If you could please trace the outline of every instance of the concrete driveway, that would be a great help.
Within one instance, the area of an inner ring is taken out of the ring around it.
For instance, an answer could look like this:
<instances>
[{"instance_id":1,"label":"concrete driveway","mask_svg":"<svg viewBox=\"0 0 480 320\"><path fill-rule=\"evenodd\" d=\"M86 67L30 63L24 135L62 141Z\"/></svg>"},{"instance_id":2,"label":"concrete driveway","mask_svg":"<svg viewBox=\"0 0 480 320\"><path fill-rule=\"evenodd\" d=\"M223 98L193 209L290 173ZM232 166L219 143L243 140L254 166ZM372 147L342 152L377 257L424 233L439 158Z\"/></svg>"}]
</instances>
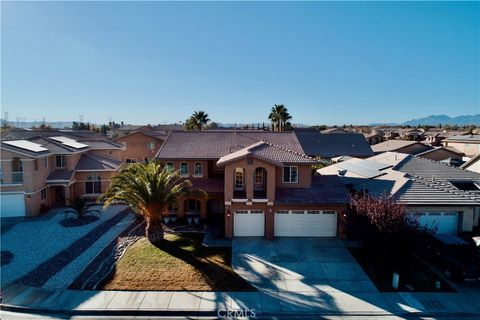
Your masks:
<instances>
[{"instance_id":1,"label":"concrete driveway","mask_svg":"<svg viewBox=\"0 0 480 320\"><path fill-rule=\"evenodd\" d=\"M232 246L232 264L235 271L254 286L262 291L273 290L279 293L298 292L328 292L373 293L379 292L340 240L332 238L277 238L273 240L267 240L259 238L234 238Z\"/></svg>"}]
</instances>

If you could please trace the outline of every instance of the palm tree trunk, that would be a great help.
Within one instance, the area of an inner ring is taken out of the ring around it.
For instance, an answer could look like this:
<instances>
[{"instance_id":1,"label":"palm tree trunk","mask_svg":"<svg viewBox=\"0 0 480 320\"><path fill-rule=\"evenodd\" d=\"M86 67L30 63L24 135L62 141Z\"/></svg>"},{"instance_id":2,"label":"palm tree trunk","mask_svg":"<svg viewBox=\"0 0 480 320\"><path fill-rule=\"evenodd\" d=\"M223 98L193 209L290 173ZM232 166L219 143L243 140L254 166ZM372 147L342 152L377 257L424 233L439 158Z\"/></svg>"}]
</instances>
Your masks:
<instances>
[{"instance_id":1,"label":"palm tree trunk","mask_svg":"<svg viewBox=\"0 0 480 320\"><path fill-rule=\"evenodd\" d=\"M154 245L158 245L163 241L164 237L164 233L162 224L161 219L157 218L147 218L146 232L147 240Z\"/></svg>"}]
</instances>

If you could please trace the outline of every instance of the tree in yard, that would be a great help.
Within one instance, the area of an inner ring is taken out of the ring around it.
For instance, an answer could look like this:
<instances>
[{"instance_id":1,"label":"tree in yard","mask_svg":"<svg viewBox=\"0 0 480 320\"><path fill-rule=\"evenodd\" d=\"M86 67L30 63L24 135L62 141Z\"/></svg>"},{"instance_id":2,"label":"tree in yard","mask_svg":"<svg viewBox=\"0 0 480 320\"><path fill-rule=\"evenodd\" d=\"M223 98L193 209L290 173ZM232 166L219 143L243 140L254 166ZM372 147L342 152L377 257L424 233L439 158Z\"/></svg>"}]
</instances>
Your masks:
<instances>
[{"instance_id":1,"label":"tree in yard","mask_svg":"<svg viewBox=\"0 0 480 320\"><path fill-rule=\"evenodd\" d=\"M386 194L380 197L376 198L364 193L353 193L350 202L350 207L348 212L346 221L347 233L351 237L362 241L368 246L380 246L393 250L393 248L404 248L410 244L414 244L418 239L432 234L436 232L436 226L423 226L419 223L418 216L406 212L406 208L404 204L397 202L395 198Z\"/></svg>"},{"instance_id":2,"label":"tree in yard","mask_svg":"<svg viewBox=\"0 0 480 320\"><path fill-rule=\"evenodd\" d=\"M207 195L203 190L191 188L191 181L181 177L179 171L171 171L167 168L163 168L159 162L151 159L148 163L135 163L127 166L123 166L118 174L113 178L111 183L106 192L99 197L97 201L104 201L104 207L117 203L127 203L134 211L143 216L146 222L146 234L148 239L152 244L157 245L163 240L164 235L162 222L163 214L168 205L175 203L179 199L188 196L207 197Z\"/></svg>"}]
</instances>

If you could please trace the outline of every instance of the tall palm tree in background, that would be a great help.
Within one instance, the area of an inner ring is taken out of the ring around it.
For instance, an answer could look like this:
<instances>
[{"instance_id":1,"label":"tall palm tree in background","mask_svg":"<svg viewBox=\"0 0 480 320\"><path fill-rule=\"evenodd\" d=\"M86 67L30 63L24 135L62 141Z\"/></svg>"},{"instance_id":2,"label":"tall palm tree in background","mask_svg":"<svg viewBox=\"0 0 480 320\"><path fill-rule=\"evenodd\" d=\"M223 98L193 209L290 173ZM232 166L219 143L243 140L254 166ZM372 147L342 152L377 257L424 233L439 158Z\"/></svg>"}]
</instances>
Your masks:
<instances>
[{"instance_id":1,"label":"tall palm tree in background","mask_svg":"<svg viewBox=\"0 0 480 320\"><path fill-rule=\"evenodd\" d=\"M152 244L157 245L163 240L164 236L162 221L163 213L169 204L173 204L179 199L189 196L207 197L207 195L203 190L191 188L191 182L181 177L178 171L171 171L166 168L162 168L160 162L152 160L144 164L140 163L130 164L122 167L119 173L113 177L111 184L104 194L99 196L98 201L104 201L105 208L112 204L119 203L127 203L134 211L143 216L146 222L146 234L148 239Z\"/></svg>"},{"instance_id":2,"label":"tall palm tree in background","mask_svg":"<svg viewBox=\"0 0 480 320\"><path fill-rule=\"evenodd\" d=\"M275 104L272 108L270 113L268 117L270 120L272 124L272 130L283 131L290 129L291 125L289 121L292 117L289 113L287 108L282 104Z\"/></svg>"},{"instance_id":3,"label":"tall palm tree in background","mask_svg":"<svg viewBox=\"0 0 480 320\"><path fill-rule=\"evenodd\" d=\"M198 130L200 131L205 128L205 127L210 121L209 117L208 119L208 114L203 111L195 111L192 116L193 119L195 119L195 122Z\"/></svg>"}]
</instances>

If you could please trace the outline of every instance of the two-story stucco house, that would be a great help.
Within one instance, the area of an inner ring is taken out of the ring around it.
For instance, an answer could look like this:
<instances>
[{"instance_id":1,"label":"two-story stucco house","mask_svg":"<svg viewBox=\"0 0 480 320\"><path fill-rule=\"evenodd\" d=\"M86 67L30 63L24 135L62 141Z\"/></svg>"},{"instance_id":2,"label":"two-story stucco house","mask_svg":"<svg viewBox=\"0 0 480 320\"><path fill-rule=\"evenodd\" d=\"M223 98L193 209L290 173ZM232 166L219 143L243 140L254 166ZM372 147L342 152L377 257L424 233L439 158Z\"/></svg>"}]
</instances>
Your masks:
<instances>
[{"instance_id":1,"label":"two-story stucco house","mask_svg":"<svg viewBox=\"0 0 480 320\"><path fill-rule=\"evenodd\" d=\"M177 205L168 213L183 217L190 215L200 215L201 219L223 221L227 238L246 236L259 236L271 239L276 236L335 236L343 234L339 220L343 217L347 204L347 194L338 177L322 177L313 175L312 166L317 161L305 154L294 132L230 131L171 132L158 152L157 156L164 164L172 169L177 170L192 181L194 187L203 188L208 194L210 199L179 199Z\"/></svg>"},{"instance_id":2,"label":"two-story stucco house","mask_svg":"<svg viewBox=\"0 0 480 320\"><path fill-rule=\"evenodd\" d=\"M480 135L459 135L455 136L452 136L442 141L444 146L452 147L463 153L468 157L473 157L478 154L480 154Z\"/></svg>"},{"instance_id":3,"label":"two-story stucco house","mask_svg":"<svg viewBox=\"0 0 480 320\"><path fill-rule=\"evenodd\" d=\"M60 135L62 132L49 132L47 136L36 136L23 139L4 139L0 142L1 158L0 185L1 217L17 217L34 216L54 205L64 206L77 197L84 197L95 198L107 188L111 178L119 168L121 163L119 159L122 146L107 140L80 141L68 135Z\"/></svg>"}]
</instances>

